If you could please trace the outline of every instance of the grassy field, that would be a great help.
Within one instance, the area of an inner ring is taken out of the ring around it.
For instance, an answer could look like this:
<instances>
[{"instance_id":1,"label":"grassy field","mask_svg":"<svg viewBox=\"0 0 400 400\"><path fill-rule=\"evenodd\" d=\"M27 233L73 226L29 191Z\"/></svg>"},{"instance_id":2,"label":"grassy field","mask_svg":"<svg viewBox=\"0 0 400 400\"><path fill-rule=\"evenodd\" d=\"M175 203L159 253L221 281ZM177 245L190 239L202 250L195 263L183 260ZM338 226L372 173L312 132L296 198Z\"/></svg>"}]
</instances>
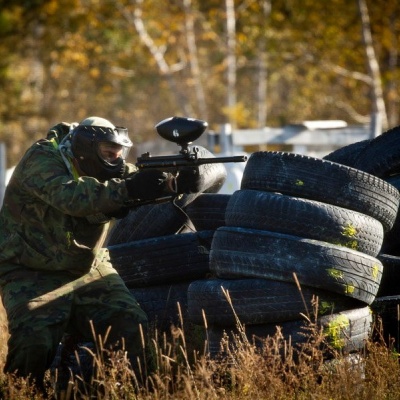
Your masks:
<instances>
[{"instance_id":1,"label":"grassy field","mask_svg":"<svg viewBox=\"0 0 400 400\"><path fill-rule=\"evenodd\" d=\"M155 371L146 378L146 365L142 369L142 373L135 375L131 369L123 352L107 353L107 364L103 353L86 349L93 357L96 371L90 380L84 384L80 375L73 377L67 389L57 398L68 399L123 399L150 400L227 399L231 400L328 399L400 399L400 371L398 354L380 339L381 330L375 326L374 340L367 341L363 350L351 355L341 354L328 347L322 332L309 320L304 327L305 343L300 347L293 347L278 328L274 336L264 338L261 345L246 338L245 329L239 325L232 339L226 337L220 342L225 356L211 359L204 350L207 336L205 327L172 328L171 332L158 336L156 331L152 342L152 350L156 363ZM8 375L0 374L0 399L46 399L25 381ZM2 364L6 353L5 343L4 314L1 318L2 329L1 346ZM49 372L47 398L54 398L54 377ZM330 360L326 359L327 349L331 355ZM144 347L143 352L151 350Z\"/></svg>"}]
</instances>

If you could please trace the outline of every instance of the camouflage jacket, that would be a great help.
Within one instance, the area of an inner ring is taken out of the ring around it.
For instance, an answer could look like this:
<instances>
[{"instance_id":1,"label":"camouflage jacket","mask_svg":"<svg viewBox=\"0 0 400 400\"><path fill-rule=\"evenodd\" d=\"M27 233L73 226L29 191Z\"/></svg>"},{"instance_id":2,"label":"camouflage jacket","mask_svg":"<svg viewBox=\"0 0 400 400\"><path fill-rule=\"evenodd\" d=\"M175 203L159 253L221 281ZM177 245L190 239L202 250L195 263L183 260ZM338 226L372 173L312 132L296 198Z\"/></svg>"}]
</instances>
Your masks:
<instances>
[{"instance_id":1,"label":"camouflage jacket","mask_svg":"<svg viewBox=\"0 0 400 400\"><path fill-rule=\"evenodd\" d=\"M92 177L79 177L72 165L67 165L58 148L59 139L55 134L52 138L42 139L29 148L15 169L7 187L2 208L0 212L0 276L21 265L35 270L66 270L79 275L88 271L93 263L104 240L110 221L105 214L119 211L129 197L123 179L112 179L103 183ZM135 165L127 164L125 175L135 172Z\"/></svg>"}]
</instances>

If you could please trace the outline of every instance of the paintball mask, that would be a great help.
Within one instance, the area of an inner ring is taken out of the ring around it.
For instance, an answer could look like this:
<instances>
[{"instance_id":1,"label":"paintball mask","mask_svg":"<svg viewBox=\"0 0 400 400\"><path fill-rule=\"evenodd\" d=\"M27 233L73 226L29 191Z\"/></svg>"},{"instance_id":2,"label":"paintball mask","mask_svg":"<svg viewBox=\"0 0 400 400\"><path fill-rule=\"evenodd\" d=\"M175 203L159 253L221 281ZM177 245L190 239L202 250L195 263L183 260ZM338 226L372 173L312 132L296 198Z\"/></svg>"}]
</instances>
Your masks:
<instances>
[{"instance_id":1,"label":"paintball mask","mask_svg":"<svg viewBox=\"0 0 400 400\"><path fill-rule=\"evenodd\" d=\"M126 128L114 126L111 122L105 119L97 117L90 117L79 123L72 131L71 148L72 152L78 163L81 170L89 176L94 177L103 182L113 178L122 178L124 171L126 158L132 145L132 143L128 136L128 132ZM118 157L113 158L105 156L104 148L118 152Z\"/></svg>"}]
</instances>

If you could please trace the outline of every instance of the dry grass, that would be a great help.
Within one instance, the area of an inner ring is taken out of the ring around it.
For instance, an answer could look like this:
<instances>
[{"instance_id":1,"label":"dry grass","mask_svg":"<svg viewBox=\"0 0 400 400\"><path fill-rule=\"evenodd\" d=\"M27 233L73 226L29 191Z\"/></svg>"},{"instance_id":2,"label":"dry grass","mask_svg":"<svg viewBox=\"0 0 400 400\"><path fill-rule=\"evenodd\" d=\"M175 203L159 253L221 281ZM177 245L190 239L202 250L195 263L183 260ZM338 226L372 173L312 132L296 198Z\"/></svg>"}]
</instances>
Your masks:
<instances>
[{"instance_id":1,"label":"dry grass","mask_svg":"<svg viewBox=\"0 0 400 400\"><path fill-rule=\"evenodd\" d=\"M245 333L245 329L238 320L237 330L231 335L226 334L221 341L223 356L210 358L205 350L207 327L182 327L172 327L171 332L159 334L155 332L150 347L143 344L143 351L154 353L155 367L150 374L145 364L137 375L132 370L124 352L106 352L100 339L96 345L97 351L86 349L93 357L93 362L97 367L90 381L84 384L80 375L71 378L71 384L63 395L65 399L85 399L185 400L192 399L201 400L221 399L232 400L253 399L264 400L294 399L298 400L307 399L400 399L400 372L398 354L379 339L379 329L374 341L368 341L362 351L351 356L332 351L333 357L327 362L323 349L328 346L322 333L311 320L305 322L304 330L305 344L295 348L278 328L274 336L249 340ZM26 381L8 375L0 374L0 399L43 399L42 395L35 392L34 387L28 385ZM47 377L49 385L48 396L54 397L54 378L49 373Z\"/></svg>"}]
</instances>

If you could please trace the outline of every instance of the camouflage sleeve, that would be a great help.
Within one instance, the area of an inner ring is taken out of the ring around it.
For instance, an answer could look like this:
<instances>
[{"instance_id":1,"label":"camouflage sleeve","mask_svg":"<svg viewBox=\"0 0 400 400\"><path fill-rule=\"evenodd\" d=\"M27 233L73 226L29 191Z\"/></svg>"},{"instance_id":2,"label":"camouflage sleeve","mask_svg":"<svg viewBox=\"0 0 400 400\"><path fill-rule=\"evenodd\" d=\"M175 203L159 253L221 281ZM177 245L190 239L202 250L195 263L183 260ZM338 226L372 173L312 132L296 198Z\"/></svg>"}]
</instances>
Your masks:
<instances>
[{"instance_id":1,"label":"camouflage sleeve","mask_svg":"<svg viewBox=\"0 0 400 400\"><path fill-rule=\"evenodd\" d=\"M137 172L138 170L138 169L135 164L130 163L126 163L125 168L124 174L123 178L127 178L128 176L133 174Z\"/></svg>"},{"instance_id":2,"label":"camouflage sleeve","mask_svg":"<svg viewBox=\"0 0 400 400\"><path fill-rule=\"evenodd\" d=\"M114 179L101 183L97 179L90 177L81 177L76 180L71 176L59 152L48 144L36 144L26 156L22 165L22 172L20 178L20 183L26 194L27 201L33 196L39 198L44 202L66 214L78 217L85 217L100 212L105 214L120 209L128 199L128 196L124 180L118 179Z\"/></svg>"}]
</instances>

